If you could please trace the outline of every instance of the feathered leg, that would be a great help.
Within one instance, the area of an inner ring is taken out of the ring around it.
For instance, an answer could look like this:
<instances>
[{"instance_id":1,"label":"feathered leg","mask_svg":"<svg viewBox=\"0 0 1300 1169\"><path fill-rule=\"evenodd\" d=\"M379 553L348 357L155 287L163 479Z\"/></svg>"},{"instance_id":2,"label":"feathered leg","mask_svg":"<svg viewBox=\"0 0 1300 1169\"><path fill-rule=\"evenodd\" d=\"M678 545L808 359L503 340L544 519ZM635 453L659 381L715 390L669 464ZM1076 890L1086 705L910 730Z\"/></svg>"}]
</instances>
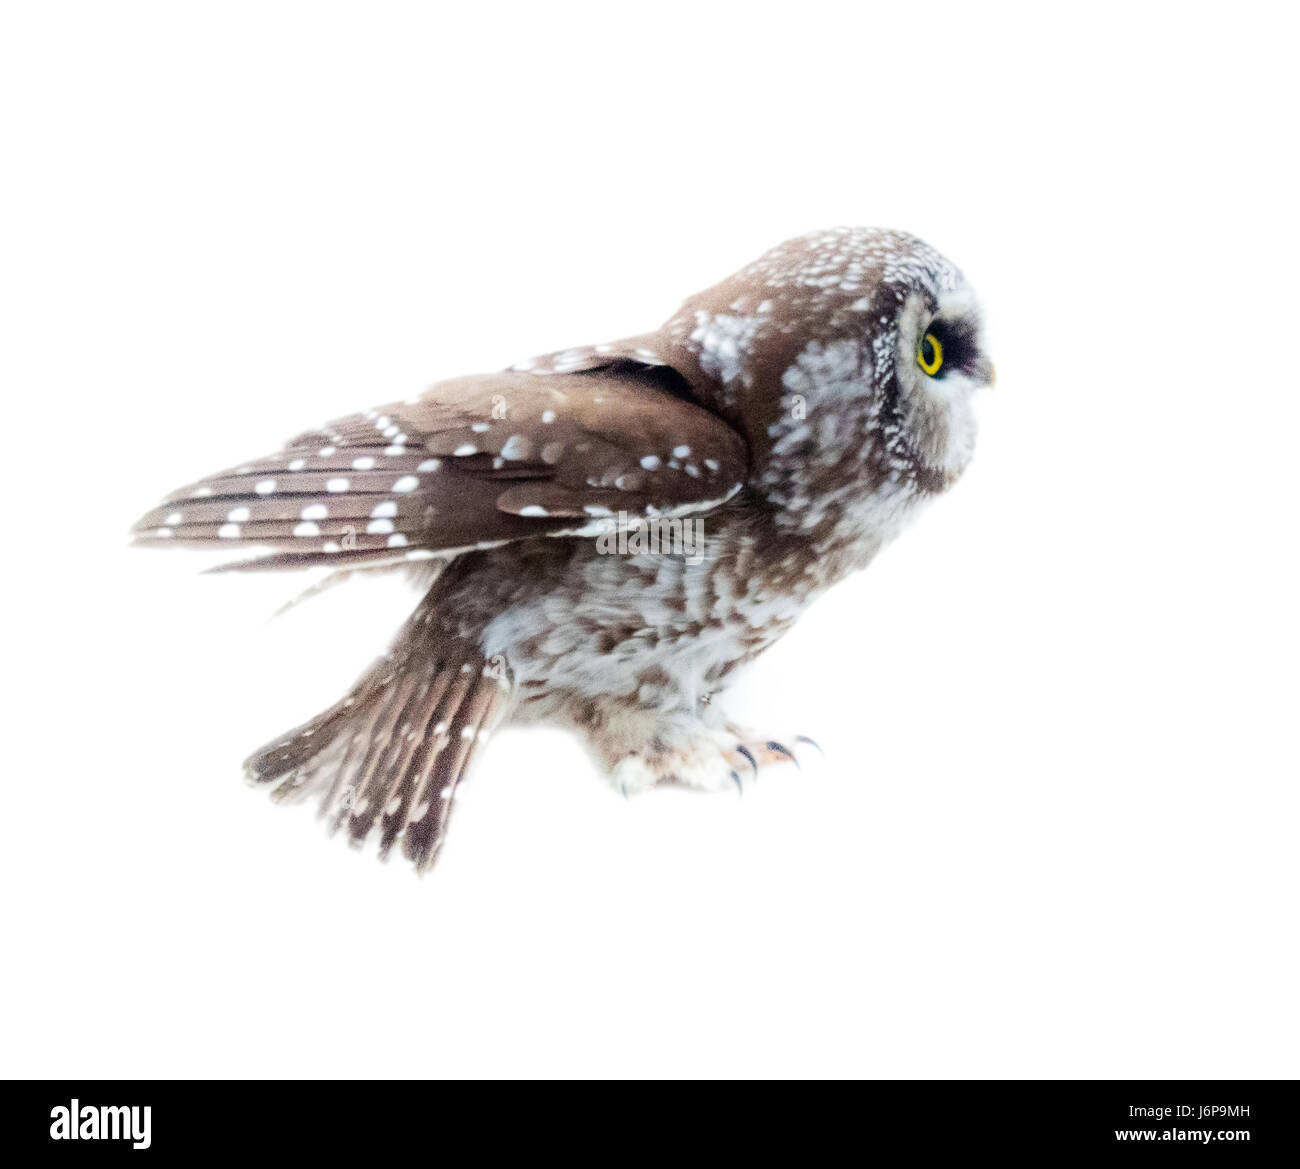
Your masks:
<instances>
[{"instance_id":1,"label":"feathered leg","mask_svg":"<svg viewBox=\"0 0 1300 1169\"><path fill-rule=\"evenodd\" d=\"M642 706L623 698L600 698L572 695L558 699L558 711L580 732L618 790L627 796L656 786L677 785L702 790L743 790L745 781L758 776L762 768L779 763L799 764L799 751L805 746L821 750L814 740L800 734L773 738L732 723L715 705L697 701L693 708L685 697L679 707Z\"/></svg>"}]
</instances>

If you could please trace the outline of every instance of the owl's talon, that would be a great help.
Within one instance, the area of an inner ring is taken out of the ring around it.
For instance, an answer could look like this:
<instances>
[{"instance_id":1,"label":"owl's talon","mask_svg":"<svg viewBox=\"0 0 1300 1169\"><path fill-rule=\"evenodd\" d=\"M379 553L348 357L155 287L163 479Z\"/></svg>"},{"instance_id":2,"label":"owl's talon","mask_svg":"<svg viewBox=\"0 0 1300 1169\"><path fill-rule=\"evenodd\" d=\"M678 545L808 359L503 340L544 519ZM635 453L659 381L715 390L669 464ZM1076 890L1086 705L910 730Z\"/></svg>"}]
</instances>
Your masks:
<instances>
[{"instance_id":1,"label":"owl's talon","mask_svg":"<svg viewBox=\"0 0 1300 1169\"><path fill-rule=\"evenodd\" d=\"M798 759L793 752L781 744L775 741L768 741L765 745L768 750L784 756L794 763L796 767L801 769Z\"/></svg>"},{"instance_id":2,"label":"owl's talon","mask_svg":"<svg viewBox=\"0 0 1300 1169\"><path fill-rule=\"evenodd\" d=\"M727 724L726 732L736 737L735 744L723 751L735 766L740 758L745 759L754 770L757 777L765 766L780 763L791 762L802 771L802 765L796 752L779 741L735 724ZM805 736L791 736L792 743L807 742L821 750L815 742Z\"/></svg>"},{"instance_id":3,"label":"owl's talon","mask_svg":"<svg viewBox=\"0 0 1300 1169\"><path fill-rule=\"evenodd\" d=\"M739 775L734 769L730 773L730 777L736 785L739 795L743 798L744 790L743 784Z\"/></svg>"},{"instance_id":4,"label":"owl's talon","mask_svg":"<svg viewBox=\"0 0 1300 1169\"><path fill-rule=\"evenodd\" d=\"M825 757L825 752L817 742L811 738L803 735L799 735L795 736L795 743L807 743L817 750L821 754Z\"/></svg>"}]
</instances>

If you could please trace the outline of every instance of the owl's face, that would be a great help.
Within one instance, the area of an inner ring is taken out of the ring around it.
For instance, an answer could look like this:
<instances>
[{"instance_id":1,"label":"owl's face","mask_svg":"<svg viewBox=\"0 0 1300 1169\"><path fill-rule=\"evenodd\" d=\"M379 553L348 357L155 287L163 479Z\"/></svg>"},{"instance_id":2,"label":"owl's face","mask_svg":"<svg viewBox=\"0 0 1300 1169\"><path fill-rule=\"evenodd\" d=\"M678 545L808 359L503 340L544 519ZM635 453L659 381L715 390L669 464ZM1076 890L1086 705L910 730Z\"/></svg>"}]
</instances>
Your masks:
<instances>
[{"instance_id":1,"label":"owl's face","mask_svg":"<svg viewBox=\"0 0 1300 1169\"><path fill-rule=\"evenodd\" d=\"M842 227L794 239L776 247L726 281L689 300L666 326L708 377L707 402L744 433L750 445L760 490L773 504L817 522L828 501L846 492L928 494L945 488L965 469L973 451L976 428L972 400L977 390L991 383L993 367L984 349L978 304L960 271L927 244L901 231Z\"/></svg>"},{"instance_id":2,"label":"owl's face","mask_svg":"<svg viewBox=\"0 0 1300 1169\"><path fill-rule=\"evenodd\" d=\"M872 370L873 393L883 400L897 399L903 440L923 469L936 472L943 485L962 472L973 453L976 430L973 402L976 391L993 383L993 366L983 346L980 312L973 293L959 276L951 288L934 282L906 287L894 319L893 370Z\"/></svg>"}]
</instances>

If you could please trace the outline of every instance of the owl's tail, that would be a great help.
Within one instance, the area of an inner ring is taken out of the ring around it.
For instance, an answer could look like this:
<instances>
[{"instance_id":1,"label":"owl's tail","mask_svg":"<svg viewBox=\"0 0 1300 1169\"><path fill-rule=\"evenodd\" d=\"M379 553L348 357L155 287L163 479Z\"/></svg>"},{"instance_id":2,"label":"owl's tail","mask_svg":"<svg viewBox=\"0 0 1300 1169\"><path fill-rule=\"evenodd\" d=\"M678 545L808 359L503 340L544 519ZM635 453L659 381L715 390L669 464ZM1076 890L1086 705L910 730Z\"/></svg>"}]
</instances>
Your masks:
<instances>
[{"instance_id":1,"label":"owl's tail","mask_svg":"<svg viewBox=\"0 0 1300 1169\"><path fill-rule=\"evenodd\" d=\"M372 665L344 698L311 720L257 751L244 765L249 779L270 786L277 801L319 794L321 815L330 820L332 832L344 827L350 842L359 845L378 827L382 858L401 837L404 854L423 872L433 863L444 839L454 796L475 750L505 714L513 683L502 660L485 661L477 646L461 638L440 637L434 632L431 600L427 597L402 629L389 652Z\"/></svg>"}]
</instances>

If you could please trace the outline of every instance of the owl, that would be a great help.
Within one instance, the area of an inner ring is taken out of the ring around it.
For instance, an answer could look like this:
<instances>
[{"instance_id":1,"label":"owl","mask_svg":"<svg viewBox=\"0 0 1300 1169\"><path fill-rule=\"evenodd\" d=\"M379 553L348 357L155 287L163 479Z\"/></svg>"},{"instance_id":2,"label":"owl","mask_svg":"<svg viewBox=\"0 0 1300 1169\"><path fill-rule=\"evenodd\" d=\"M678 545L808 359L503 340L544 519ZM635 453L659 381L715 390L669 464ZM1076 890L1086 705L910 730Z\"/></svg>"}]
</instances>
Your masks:
<instances>
[{"instance_id":1,"label":"owl","mask_svg":"<svg viewBox=\"0 0 1300 1169\"><path fill-rule=\"evenodd\" d=\"M395 844L423 871L443 845L454 798L478 747L502 724L559 723L579 733L619 790L628 794L667 784L722 790L793 754L792 746L732 722L719 698L736 671L781 638L810 603L846 575L864 567L926 501L950 487L970 462L976 434L971 398L993 380L976 299L959 270L924 242L902 231L843 227L791 239L683 305L655 332L519 361L507 370L442 381L417 396L339 419L298 436L277 452L174 491L135 526L142 545L238 550L223 571L327 566L339 572L400 568L412 573L423 596L389 648L336 704L252 755L247 775L282 800L314 795L329 822L359 844L374 835L385 858Z\"/></svg>"}]
</instances>

